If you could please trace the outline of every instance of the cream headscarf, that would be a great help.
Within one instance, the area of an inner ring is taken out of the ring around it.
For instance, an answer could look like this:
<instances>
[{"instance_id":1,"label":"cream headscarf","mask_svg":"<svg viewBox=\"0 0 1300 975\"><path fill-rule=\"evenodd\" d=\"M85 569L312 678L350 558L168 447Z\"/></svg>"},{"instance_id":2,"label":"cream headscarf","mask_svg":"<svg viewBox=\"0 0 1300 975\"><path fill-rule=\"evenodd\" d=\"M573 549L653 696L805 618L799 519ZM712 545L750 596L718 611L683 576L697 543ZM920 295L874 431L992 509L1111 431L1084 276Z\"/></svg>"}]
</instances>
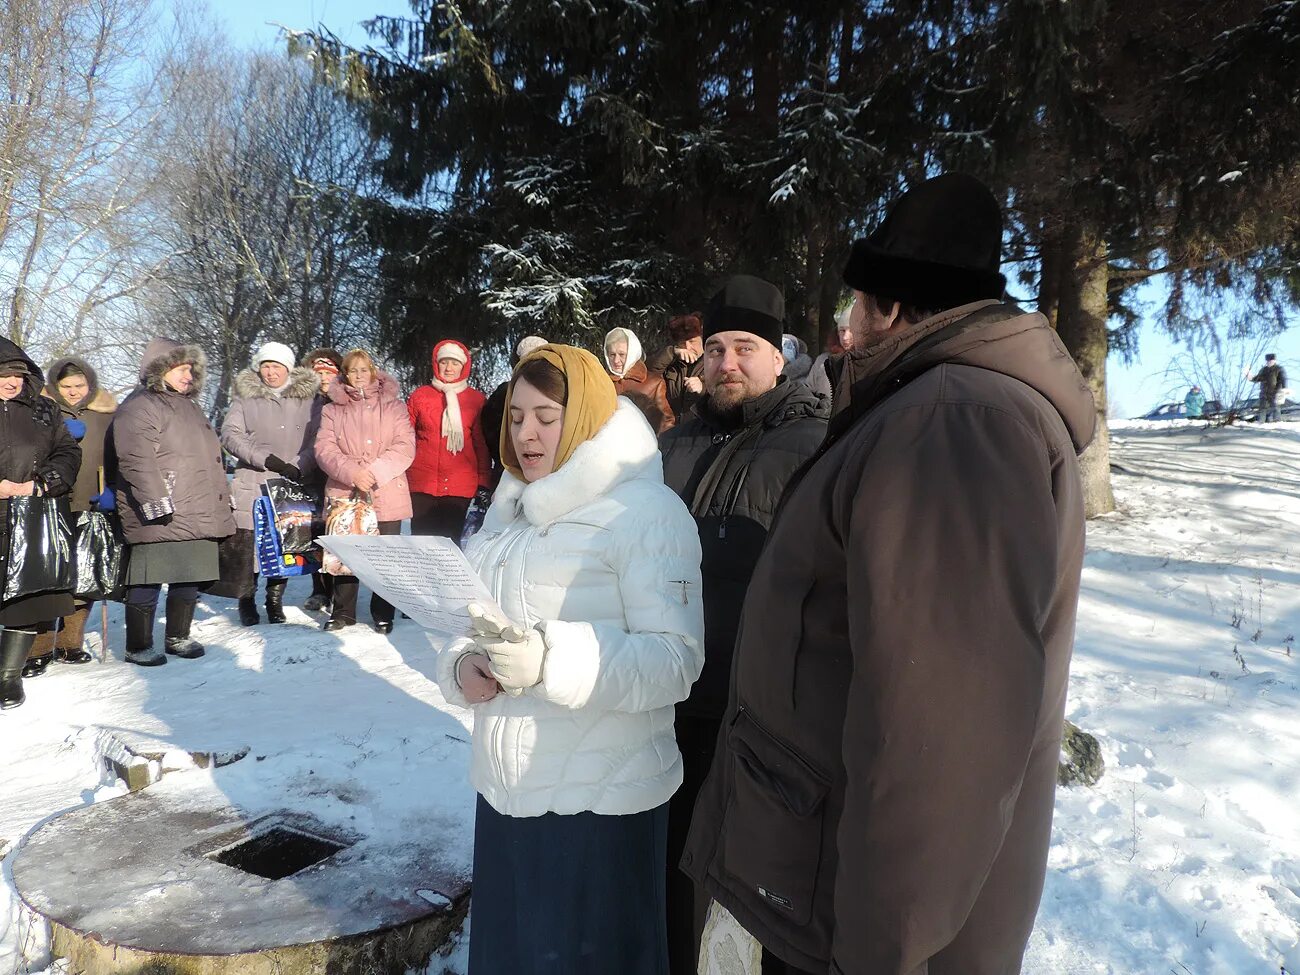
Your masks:
<instances>
[{"instance_id":1,"label":"cream headscarf","mask_svg":"<svg viewBox=\"0 0 1300 975\"><path fill-rule=\"evenodd\" d=\"M603 347L605 360L608 373L618 379L622 379L633 366L644 357L641 343L635 334L626 328L616 327L606 334ZM619 372L615 372L609 364L609 348L612 343L621 339L627 342L627 356L623 369Z\"/></svg>"},{"instance_id":2,"label":"cream headscarf","mask_svg":"<svg viewBox=\"0 0 1300 975\"><path fill-rule=\"evenodd\" d=\"M609 376L591 352L568 345L547 344L525 356L516 367L506 395L505 416L500 435L500 452L503 466L519 480L524 480L510 433L509 412L516 379L521 366L536 359L543 359L560 370L566 376L567 392L562 430L553 470L558 470L572 455L579 445L592 438L613 416L617 407L617 395Z\"/></svg>"}]
</instances>

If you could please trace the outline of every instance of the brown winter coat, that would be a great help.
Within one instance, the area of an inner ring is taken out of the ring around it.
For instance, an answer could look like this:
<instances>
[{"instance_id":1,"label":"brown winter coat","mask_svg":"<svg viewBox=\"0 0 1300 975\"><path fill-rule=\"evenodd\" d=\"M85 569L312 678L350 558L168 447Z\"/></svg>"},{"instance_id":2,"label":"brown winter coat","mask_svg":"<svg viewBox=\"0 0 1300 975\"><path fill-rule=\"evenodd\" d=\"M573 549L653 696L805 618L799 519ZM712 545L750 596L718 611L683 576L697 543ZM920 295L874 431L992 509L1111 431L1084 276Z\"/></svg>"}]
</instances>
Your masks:
<instances>
[{"instance_id":1,"label":"brown winter coat","mask_svg":"<svg viewBox=\"0 0 1300 975\"><path fill-rule=\"evenodd\" d=\"M244 370L237 375L232 388L232 404L221 426L221 444L239 461L231 485L234 520L238 528L251 531L253 527L252 507L261 494L261 485L269 479L282 476L265 468L266 461L272 455L299 468L301 483L307 483L316 468L314 445L321 407L318 376L309 368L296 368L290 371L286 386L278 395L265 384L253 369Z\"/></svg>"},{"instance_id":2,"label":"brown winter coat","mask_svg":"<svg viewBox=\"0 0 1300 975\"><path fill-rule=\"evenodd\" d=\"M78 419L86 425L86 433L79 442L82 454L80 469L70 497L71 510L75 512L87 511L90 506L90 499L100 493L99 480L104 464L105 442L117 403L112 394L100 387L96 371L82 358L70 356L55 361L49 368L45 394L54 401L65 419ZM58 390L56 378L69 363L84 372L88 385L87 396L75 407L68 404Z\"/></svg>"},{"instance_id":3,"label":"brown winter coat","mask_svg":"<svg viewBox=\"0 0 1300 975\"><path fill-rule=\"evenodd\" d=\"M1089 389L1044 318L989 300L947 311L871 348L845 356L826 442L788 489L752 578L741 622L723 737L695 814L682 866L771 951L800 968L846 975L1014 975L1039 904L1049 841L1066 690L1084 545L1083 501L1076 454L1092 439L1095 413Z\"/></svg>"},{"instance_id":4,"label":"brown winter coat","mask_svg":"<svg viewBox=\"0 0 1300 975\"><path fill-rule=\"evenodd\" d=\"M379 482L373 493L373 503L378 521L398 521L411 517L412 505L406 474L415 456L415 437L406 406L399 397L397 381L382 371L365 392L338 380L331 384L329 392L330 403L323 409L316 444L316 460L327 476L326 496L346 498L352 494L354 476L367 466Z\"/></svg>"},{"instance_id":5,"label":"brown winter coat","mask_svg":"<svg viewBox=\"0 0 1300 975\"><path fill-rule=\"evenodd\" d=\"M115 474L119 511L126 540L129 544L221 539L234 533L229 488L217 435L199 404L207 360L201 349L158 337L147 346L140 374L140 384L119 407L110 426L106 463ZM169 388L163 378L173 366L191 362L194 382L186 395Z\"/></svg>"},{"instance_id":6,"label":"brown winter coat","mask_svg":"<svg viewBox=\"0 0 1300 975\"><path fill-rule=\"evenodd\" d=\"M622 378L611 378L618 393L631 399L646 415L659 434L674 426L676 419L668 400L666 386L661 374L649 371L644 361L638 361L627 369Z\"/></svg>"},{"instance_id":7,"label":"brown winter coat","mask_svg":"<svg viewBox=\"0 0 1300 975\"><path fill-rule=\"evenodd\" d=\"M672 345L662 349L646 362L647 368L651 373L658 372L663 377L667 399L674 416L679 420L688 416L691 410L704 394L687 390L685 383L688 378L702 378L704 363L703 354L689 364L677 356Z\"/></svg>"}]
</instances>

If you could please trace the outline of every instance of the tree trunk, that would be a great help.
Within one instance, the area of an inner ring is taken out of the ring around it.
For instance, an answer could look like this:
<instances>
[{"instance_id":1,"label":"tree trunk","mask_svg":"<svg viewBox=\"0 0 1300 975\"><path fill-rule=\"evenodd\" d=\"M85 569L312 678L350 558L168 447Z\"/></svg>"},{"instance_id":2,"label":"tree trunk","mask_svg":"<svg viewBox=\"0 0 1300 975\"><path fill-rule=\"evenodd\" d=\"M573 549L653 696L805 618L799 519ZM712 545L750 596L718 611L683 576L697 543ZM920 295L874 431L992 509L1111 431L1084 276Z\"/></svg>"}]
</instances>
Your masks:
<instances>
[{"instance_id":1,"label":"tree trunk","mask_svg":"<svg viewBox=\"0 0 1300 975\"><path fill-rule=\"evenodd\" d=\"M1075 232L1059 265L1056 293L1056 325L1059 335L1081 371L1094 396L1097 419L1095 439L1080 457L1086 516L1091 517L1115 510L1110 481L1109 437L1106 419L1106 393L1105 374L1108 349L1108 305L1107 298L1108 268L1106 242L1092 232L1080 230Z\"/></svg>"}]
</instances>

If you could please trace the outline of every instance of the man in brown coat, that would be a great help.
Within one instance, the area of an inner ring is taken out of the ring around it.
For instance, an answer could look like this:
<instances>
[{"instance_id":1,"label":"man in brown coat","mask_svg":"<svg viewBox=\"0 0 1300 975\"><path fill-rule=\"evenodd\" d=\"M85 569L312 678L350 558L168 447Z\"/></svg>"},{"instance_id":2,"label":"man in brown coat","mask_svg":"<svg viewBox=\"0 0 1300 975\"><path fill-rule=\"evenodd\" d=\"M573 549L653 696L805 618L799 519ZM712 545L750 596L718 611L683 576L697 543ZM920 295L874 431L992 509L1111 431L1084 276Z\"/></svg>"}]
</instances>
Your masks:
<instances>
[{"instance_id":1,"label":"man in brown coat","mask_svg":"<svg viewBox=\"0 0 1300 975\"><path fill-rule=\"evenodd\" d=\"M712 897L714 921L737 920L764 948L764 970L862 975L1012 975L1018 971L1041 893L1049 842L1067 680L1084 546L1084 514L1077 455L1093 437L1095 404L1078 370L1043 317L1002 301L1000 208L988 189L970 177L946 174L910 190L869 237L854 244L844 280L855 290L854 347L841 362L826 442L790 483L752 577L740 626L722 740L697 808L682 865Z\"/></svg>"}]
</instances>

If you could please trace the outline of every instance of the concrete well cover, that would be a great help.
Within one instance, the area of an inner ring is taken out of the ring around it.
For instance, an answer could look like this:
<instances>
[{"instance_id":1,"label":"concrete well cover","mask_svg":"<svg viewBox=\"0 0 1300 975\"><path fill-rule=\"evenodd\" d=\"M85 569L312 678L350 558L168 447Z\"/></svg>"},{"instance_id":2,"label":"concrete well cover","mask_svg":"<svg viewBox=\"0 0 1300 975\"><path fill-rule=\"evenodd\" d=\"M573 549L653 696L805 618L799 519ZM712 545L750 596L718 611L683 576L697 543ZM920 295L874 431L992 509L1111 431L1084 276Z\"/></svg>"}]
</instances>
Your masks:
<instances>
[{"instance_id":1,"label":"concrete well cover","mask_svg":"<svg viewBox=\"0 0 1300 975\"><path fill-rule=\"evenodd\" d=\"M439 834L410 837L391 829L379 835L362 835L345 823L322 822L287 810L249 814L233 807L222 793L214 789L158 794L149 790L69 812L45 824L28 837L13 858L13 878L23 902L36 913L99 942L152 952L191 955L233 955L331 940L384 930L450 911L469 893L469 878L461 871L441 866L456 859L443 856ZM320 836L348 845L328 858L280 880L270 880L218 862L209 855L275 825Z\"/></svg>"}]
</instances>

